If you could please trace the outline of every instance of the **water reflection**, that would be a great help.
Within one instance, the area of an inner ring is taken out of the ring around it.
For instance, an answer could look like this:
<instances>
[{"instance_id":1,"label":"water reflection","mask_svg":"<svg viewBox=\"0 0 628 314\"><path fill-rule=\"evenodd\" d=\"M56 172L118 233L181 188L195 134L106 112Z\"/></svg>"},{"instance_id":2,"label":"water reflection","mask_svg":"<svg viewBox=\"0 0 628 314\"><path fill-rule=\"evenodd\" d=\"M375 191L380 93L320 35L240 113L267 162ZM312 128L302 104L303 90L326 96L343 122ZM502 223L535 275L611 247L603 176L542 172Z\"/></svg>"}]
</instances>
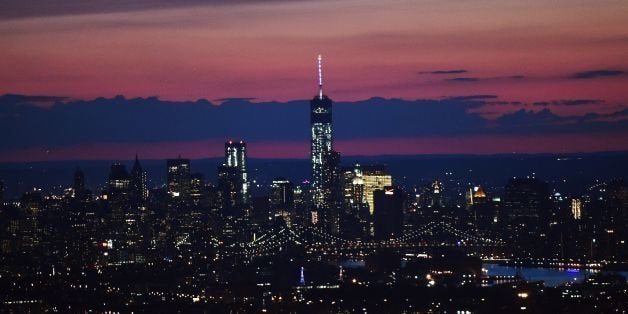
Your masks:
<instances>
[{"instance_id":1,"label":"water reflection","mask_svg":"<svg viewBox=\"0 0 628 314\"><path fill-rule=\"evenodd\" d=\"M547 286L555 287L570 282L581 282L587 276L598 272L598 270L582 269L559 269L535 267L524 267L504 266L496 264L487 263L482 265L484 269L486 269L489 276L513 276L518 274L525 279L529 281L543 281L546 287ZM628 272L620 272L625 278Z\"/></svg>"}]
</instances>

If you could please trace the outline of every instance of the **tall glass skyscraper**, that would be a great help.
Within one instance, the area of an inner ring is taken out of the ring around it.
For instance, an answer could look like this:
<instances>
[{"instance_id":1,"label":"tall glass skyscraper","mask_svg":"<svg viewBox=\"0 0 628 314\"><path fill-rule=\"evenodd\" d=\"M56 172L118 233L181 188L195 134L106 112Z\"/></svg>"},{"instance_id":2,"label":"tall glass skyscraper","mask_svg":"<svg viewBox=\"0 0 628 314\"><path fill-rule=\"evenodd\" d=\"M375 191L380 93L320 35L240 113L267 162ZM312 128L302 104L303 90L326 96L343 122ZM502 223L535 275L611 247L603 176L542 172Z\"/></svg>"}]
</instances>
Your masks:
<instances>
[{"instance_id":1,"label":"tall glass skyscraper","mask_svg":"<svg viewBox=\"0 0 628 314\"><path fill-rule=\"evenodd\" d=\"M311 133L311 150L312 172L312 189L313 205L317 208L325 208L325 184L326 180L324 166L326 156L332 152L332 100L323 94L322 85L322 76L321 57L319 54L318 59L319 87L319 93L310 101Z\"/></svg>"},{"instance_id":2,"label":"tall glass skyscraper","mask_svg":"<svg viewBox=\"0 0 628 314\"><path fill-rule=\"evenodd\" d=\"M247 161L246 143L243 141L229 141L225 143L225 161L223 165L223 170L227 173L229 173L230 180L234 190L238 195L239 200L236 200L237 203L242 204L248 203L249 197L249 184L247 174L246 159Z\"/></svg>"},{"instance_id":3,"label":"tall glass skyscraper","mask_svg":"<svg viewBox=\"0 0 628 314\"><path fill-rule=\"evenodd\" d=\"M337 232L338 227L335 213L337 209L334 199L337 182L339 154L333 150L332 139L332 100L323 94L322 85L322 60L319 54L318 63L319 93L310 101L311 134L312 186L311 184L313 208L317 211L318 219L322 227L332 232Z\"/></svg>"}]
</instances>

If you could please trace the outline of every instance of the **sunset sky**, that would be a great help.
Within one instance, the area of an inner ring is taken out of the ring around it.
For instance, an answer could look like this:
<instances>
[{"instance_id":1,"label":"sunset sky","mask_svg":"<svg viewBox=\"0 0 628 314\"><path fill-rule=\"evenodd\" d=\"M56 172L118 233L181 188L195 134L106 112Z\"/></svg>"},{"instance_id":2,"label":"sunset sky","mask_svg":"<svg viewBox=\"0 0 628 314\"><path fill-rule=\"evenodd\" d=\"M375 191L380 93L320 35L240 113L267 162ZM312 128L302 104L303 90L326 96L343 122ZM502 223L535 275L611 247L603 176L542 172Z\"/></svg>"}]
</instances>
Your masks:
<instances>
[{"instance_id":1,"label":"sunset sky","mask_svg":"<svg viewBox=\"0 0 628 314\"><path fill-rule=\"evenodd\" d=\"M307 102L316 92L316 54L323 54L325 93L335 101L336 148L344 155L432 154L559 153L628 150L628 1L581 1L426 0L414 1L221 1L23 0L0 2L0 96L0 132L4 134L0 149L0 161L21 161L75 159L130 159L136 152L149 158L165 158L181 154L193 158L220 156L224 140L239 137L250 143L252 157L306 158L309 148ZM232 131L225 121L242 118L249 122ZM278 115L284 117L271 125L255 122ZM386 108L399 111L398 120L388 117ZM111 124L126 132L106 129ZM163 123L173 123L165 132Z\"/></svg>"}]
</instances>

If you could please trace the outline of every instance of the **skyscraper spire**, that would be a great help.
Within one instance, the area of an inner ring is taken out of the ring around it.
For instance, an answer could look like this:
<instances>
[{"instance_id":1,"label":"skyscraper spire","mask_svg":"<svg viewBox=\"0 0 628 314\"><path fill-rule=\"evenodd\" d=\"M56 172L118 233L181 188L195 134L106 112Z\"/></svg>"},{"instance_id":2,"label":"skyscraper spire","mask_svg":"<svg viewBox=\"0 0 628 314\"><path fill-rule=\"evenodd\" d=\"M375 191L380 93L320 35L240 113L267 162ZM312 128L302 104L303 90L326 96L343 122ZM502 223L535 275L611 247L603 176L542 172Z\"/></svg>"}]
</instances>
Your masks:
<instances>
[{"instance_id":1,"label":"skyscraper spire","mask_svg":"<svg viewBox=\"0 0 628 314\"><path fill-rule=\"evenodd\" d=\"M339 156L333 149L332 114L332 100L323 94L322 71L322 55L317 56L318 65L319 93L313 97L310 103L311 141L312 183L311 187L312 193L313 208L316 212L318 218L317 223L318 227L328 232L337 232L336 216L337 208L334 204L335 201L333 197L337 191L336 186Z\"/></svg>"},{"instance_id":2,"label":"skyscraper spire","mask_svg":"<svg viewBox=\"0 0 628 314\"><path fill-rule=\"evenodd\" d=\"M323 93L322 74L322 56L320 53L318 56L318 72L319 90L319 99L323 99Z\"/></svg>"}]
</instances>

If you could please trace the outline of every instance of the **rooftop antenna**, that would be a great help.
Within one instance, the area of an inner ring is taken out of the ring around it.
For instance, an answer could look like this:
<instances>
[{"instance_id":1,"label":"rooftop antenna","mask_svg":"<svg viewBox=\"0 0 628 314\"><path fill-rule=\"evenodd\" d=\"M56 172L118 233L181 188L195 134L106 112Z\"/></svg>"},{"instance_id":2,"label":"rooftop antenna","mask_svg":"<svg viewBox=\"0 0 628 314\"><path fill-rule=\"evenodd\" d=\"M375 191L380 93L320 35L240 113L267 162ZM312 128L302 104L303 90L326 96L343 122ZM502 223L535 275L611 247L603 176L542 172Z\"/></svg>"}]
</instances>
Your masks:
<instances>
[{"instance_id":1,"label":"rooftop antenna","mask_svg":"<svg viewBox=\"0 0 628 314\"><path fill-rule=\"evenodd\" d=\"M319 54L318 57L318 72L319 90L319 99L323 100L323 93L322 74L322 55Z\"/></svg>"}]
</instances>

